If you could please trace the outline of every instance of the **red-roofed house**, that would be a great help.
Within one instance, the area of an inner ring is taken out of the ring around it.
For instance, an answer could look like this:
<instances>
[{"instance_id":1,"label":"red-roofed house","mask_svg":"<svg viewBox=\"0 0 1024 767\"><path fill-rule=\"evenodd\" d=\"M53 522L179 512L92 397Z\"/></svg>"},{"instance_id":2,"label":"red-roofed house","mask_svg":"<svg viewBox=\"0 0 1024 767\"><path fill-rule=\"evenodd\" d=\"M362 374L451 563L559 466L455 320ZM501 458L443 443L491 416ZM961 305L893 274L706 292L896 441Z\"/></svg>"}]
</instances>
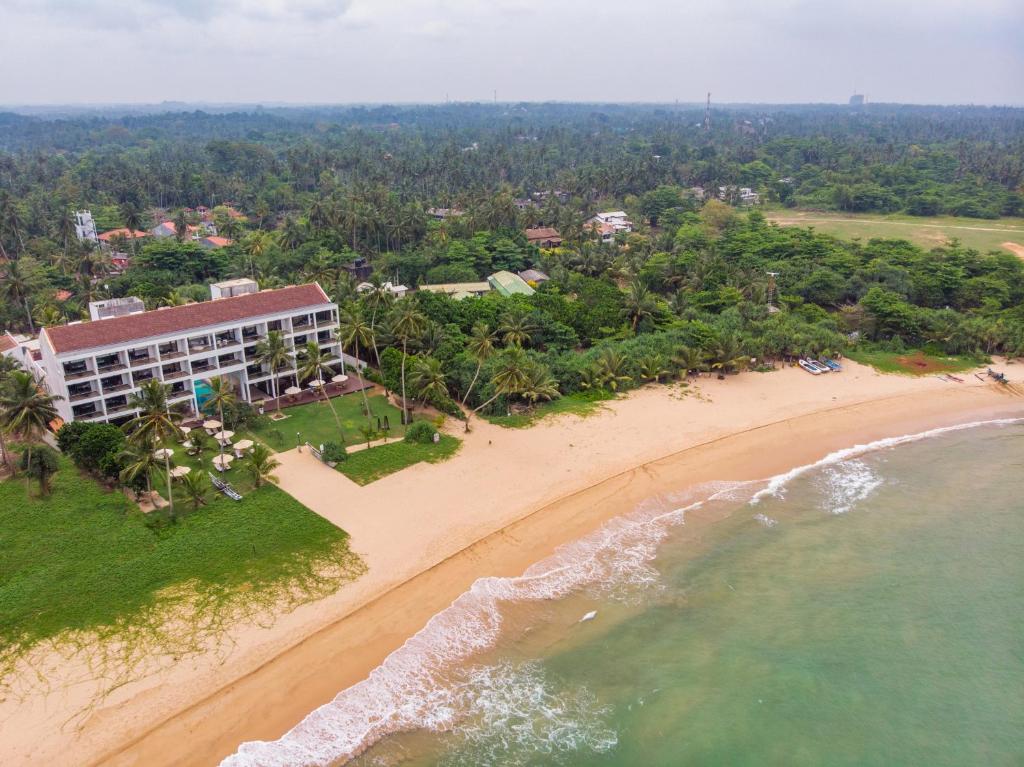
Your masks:
<instances>
[{"instance_id":1,"label":"red-roofed house","mask_svg":"<svg viewBox=\"0 0 1024 767\"><path fill-rule=\"evenodd\" d=\"M216 374L233 380L240 399L251 402L275 396L272 372L254 361L255 347L272 329L282 332L291 349L315 340L342 373L344 369L341 350L332 332L338 327L338 308L316 283L262 291L249 279L211 286L211 296L229 296L197 303L45 328L38 339L48 388L63 399L55 403L64 421L81 420L120 422L134 415L128 398L145 381L156 378L171 386L170 404L180 404L197 414L204 399L202 382ZM282 387L298 385L294 364L279 373Z\"/></svg>"},{"instance_id":2,"label":"red-roofed house","mask_svg":"<svg viewBox=\"0 0 1024 767\"><path fill-rule=\"evenodd\" d=\"M204 247L213 249L225 247L232 244L233 241L228 238L219 236L208 236L200 239L199 244Z\"/></svg>"},{"instance_id":3,"label":"red-roofed house","mask_svg":"<svg viewBox=\"0 0 1024 767\"><path fill-rule=\"evenodd\" d=\"M539 228L526 229L525 233L528 243L543 248L553 248L562 245L562 239L557 229L550 227L541 227Z\"/></svg>"},{"instance_id":4,"label":"red-roofed house","mask_svg":"<svg viewBox=\"0 0 1024 767\"><path fill-rule=\"evenodd\" d=\"M109 244L114 238L122 237L129 240L135 238L142 238L150 236L148 232L137 230L133 230L126 228L120 228L111 230L98 235L98 241Z\"/></svg>"},{"instance_id":5,"label":"red-roofed house","mask_svg":"<svg viewBox=\"0 0 1024 767\"><path fill-rule=\"evenodd\" d=\"M150 231L155 238L171 238L177 236L175 225L173 221L168 220L160 223ZM191 237L197 236L201 231L201 227L197 225L187 225L188 234Z\"/></svg>"}]
</instances>

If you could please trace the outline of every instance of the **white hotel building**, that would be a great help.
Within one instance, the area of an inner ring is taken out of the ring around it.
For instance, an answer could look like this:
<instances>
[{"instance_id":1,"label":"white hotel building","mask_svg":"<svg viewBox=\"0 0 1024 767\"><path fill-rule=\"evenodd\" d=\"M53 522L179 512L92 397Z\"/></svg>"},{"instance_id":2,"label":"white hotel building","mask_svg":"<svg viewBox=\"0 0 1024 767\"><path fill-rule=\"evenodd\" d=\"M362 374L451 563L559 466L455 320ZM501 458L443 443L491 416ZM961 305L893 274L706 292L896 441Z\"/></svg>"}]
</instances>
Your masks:
<instances>
[{"instance_id":1,"label":"white hotel building","mask_svg":"<svg viewBox=\"0 0 1024 767\"><path fill-rule=\"evenodd\" d=\"M338 328L338 308L317 283L260 291L252 280L235 280L210 286L213 300L46 328L39 335L39 354L49 390L63 398L56 403L61 418L67 421L77 420L122 422L137 414L128 403L141 384L154 378L170 385L170 403L198 415L207 380L215 375L232 379L240 399L251 403L273 396L273 372L255 362L256 346L272 330L280 331L291 349L301 349L314 339L341 372L344 365L334 331ZM290 366L279 371L281 389L297 384L294 355ZM131 302L126 301L112 305L115 313L124 306L131 312ZM93 316L105 316L111 307L100 307Z\"/></svg>"}]
</instances>

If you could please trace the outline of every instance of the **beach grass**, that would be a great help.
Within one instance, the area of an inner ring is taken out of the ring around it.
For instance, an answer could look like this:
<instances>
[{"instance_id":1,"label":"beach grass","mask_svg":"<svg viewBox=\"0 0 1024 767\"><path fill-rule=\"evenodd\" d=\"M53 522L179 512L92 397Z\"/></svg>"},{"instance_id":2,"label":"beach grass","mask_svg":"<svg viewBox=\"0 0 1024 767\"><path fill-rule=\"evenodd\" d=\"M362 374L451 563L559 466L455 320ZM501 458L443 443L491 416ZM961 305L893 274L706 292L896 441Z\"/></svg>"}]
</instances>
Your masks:
<instances>
[{"instance_id":1,"label":"beach grass","mask_svg":"<svg viewBox=\"0 0 1024 767\"><path fill-rule=\"evenodd\" d=\"M846 352L847 357L859 363L872 366L881 372L917 376L959 372L969 370L984 364L985 360L969 355L932 355L920 350L898 352L864 349L853 349Z\"/></svg>"},{"instance_id":2,"label":"beach grass","mask_svg":"<svg viewBox=\"0 0 1024 767\"><path fill-rule=\"evenodd\" d=\"M1007 242L1024 245L1024 218L979 219L948 216L918 217L905 215L853 214L836 212L781 209L765 209L767 219L788 226L813 227L816 231L848 240L858 238L865 242L871 239L905 239L928 250L956 239L966 246L984 252L993 250L1005 253L1010 251L1002 246Z\"/></svg>"},{"instance_id":3,"label":"beach grass","mask_svg":"<svg viewBox=\"0 0 1024 767\"><path fill-rule=\"evenodd\" d=\"M122 647L133 643L131 638L165 639L179 646L191 646L241 612L253 614L284 603L295 604L330 593L366 569L348 546L348 535L272 485L249 490L241 503L215 496L197 512L184 514L176 523L154 524L121 492L109 490L79 471L62 455L50 497L39 497L35 484L14 477L0 482L0 616L0 659L4 666L44 640L95 643L96 638L114 637ZM166 632L167 615L175 616L173 632Z\"/></svg>"},{"instance_id":4,"label":"beach grass","mask_svg":"<svg viewBox=\"0 0 1024 767\"><path fill-rule=\"evenodd\" d=\"M352 453L335 468L359 485L366 485L388 475L420 462L435 463L445 460L453 456L461 446L461 441L453 436L441 434L439 442L425 444L400 441L374 447Z\"/></svg>"},{"instance_id":5,"label":"beach grass","mask_svg":"<svg viewBox=\"0 0 1024 767\"><path fill-rule=\"evenodd\" d=\"M540 420L551 416L567 414L586 417L601 411L604 402L615 399L615 395L604 390L592 389L587 391L578 392L541 404L530 410L503 416L484 416L489 423L507 428L528 428Z\"/></svg>"},{"instance_id":6,"label":"beach grass","mask_svg":"<svg viewBox=\"0 0 1024 767\"><path fill-rule=\"evenodd\" d=\"M277 451L295 448L298 441L307 442L317 447L328 442L340 442L337 424L329 406L323 400L285 408L281 412L287 417L280 420L269 420L261 426L248 432L251 437L265 443L272 449ZM363 399L357 392L330 400L342 426L342 434L346 445L358 445L362 437L359 429L367 424L363 411ZM368 402L374 426L379 418L382 423L387 416L391 427L389 436L399 440L404 434L400 410L389 402L383 394L368 395ZM270 411L267 415L272 416L275 411Z\"/></svg>"}]
</instances>

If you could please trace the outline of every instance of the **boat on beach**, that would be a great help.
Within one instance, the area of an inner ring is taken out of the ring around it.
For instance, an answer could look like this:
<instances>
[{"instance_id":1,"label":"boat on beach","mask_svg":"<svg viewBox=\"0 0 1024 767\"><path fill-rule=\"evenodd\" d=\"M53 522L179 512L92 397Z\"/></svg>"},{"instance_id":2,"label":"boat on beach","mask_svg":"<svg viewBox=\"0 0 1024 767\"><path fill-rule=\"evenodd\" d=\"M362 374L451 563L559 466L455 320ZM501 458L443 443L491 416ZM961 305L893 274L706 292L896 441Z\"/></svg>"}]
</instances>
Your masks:
<instances>
[{"instance_id":1,"label":"boat on beach","mask_svg":"<svg viewBox=\"0 0 1024 767\"><path fill-rule=\"evenodd\" d=\"M821 371L817 365L814 365L811 361L802 358L798 360L798 365L803 369L813 375L820 375Z\"/></svg>"},{"instance_id":2,"label":"boat on beach","mask_svg":"<svg viewBox=\"0 0 1024 767\"><path fill-rule=\"evenodd\" d=\"M842 369L842 365L838 362L830 358L823 358L821 362L831 370L835 372L840 372Z\"/></svg>"}]
</instances>

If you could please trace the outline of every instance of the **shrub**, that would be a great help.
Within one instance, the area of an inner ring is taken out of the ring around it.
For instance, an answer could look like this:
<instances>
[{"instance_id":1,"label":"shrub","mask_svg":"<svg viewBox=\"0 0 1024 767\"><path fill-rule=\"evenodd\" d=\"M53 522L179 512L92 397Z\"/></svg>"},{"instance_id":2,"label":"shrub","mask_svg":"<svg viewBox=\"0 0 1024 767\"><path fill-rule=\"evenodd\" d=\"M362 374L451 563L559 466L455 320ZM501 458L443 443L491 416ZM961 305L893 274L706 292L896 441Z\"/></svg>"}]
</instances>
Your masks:
<instances>
[{"instance_id":1,"label":"shrub","mask_svg":"<svg viewBox=\"0 0 1024 767\"><path fill-rule=\"evenodd\" d=\"M344 446L340 445L336 442L326 442L323 447L322 456L323 460L329 462L339 462L343 461L348 457Z\"/></svg>"},{"instance_id":2,"label":"shrub","mask_svg":"<svg viewBox=\"0 0 1024 767\"><path fill-rule=\"evenodd\" d=\"M120 429L113 425L105 423L89 423L70 452L72 458L76 465L88 471L103 471L103 465L111 466L110 456L115 456L122 451L125 445L125 438Z\"/></svg>"},{"instance_id":3,"label":"shrub","mask_svg":"<svg viewBox=\"0 0 1024 767\"><path fill-rule=\"evenodd\" d=\"M38 481L41 494L46 495L50 493L52 476L60 469L58 453L52 448L45 444L31 446L22 453L20 464L22 471L29 477Z\"/></svg>"},{"instance_id":4,"label":"shrub","mask_svg":"<svg viewBox=\"0 0 1024 767\"><path fill-rule=\"evenodd\" d=\"M436 429L432 424L426 421L415 421L407 427L405 434L404 440L411 443L426 444L432 442Z\"/></svg>"}]
</instances>

